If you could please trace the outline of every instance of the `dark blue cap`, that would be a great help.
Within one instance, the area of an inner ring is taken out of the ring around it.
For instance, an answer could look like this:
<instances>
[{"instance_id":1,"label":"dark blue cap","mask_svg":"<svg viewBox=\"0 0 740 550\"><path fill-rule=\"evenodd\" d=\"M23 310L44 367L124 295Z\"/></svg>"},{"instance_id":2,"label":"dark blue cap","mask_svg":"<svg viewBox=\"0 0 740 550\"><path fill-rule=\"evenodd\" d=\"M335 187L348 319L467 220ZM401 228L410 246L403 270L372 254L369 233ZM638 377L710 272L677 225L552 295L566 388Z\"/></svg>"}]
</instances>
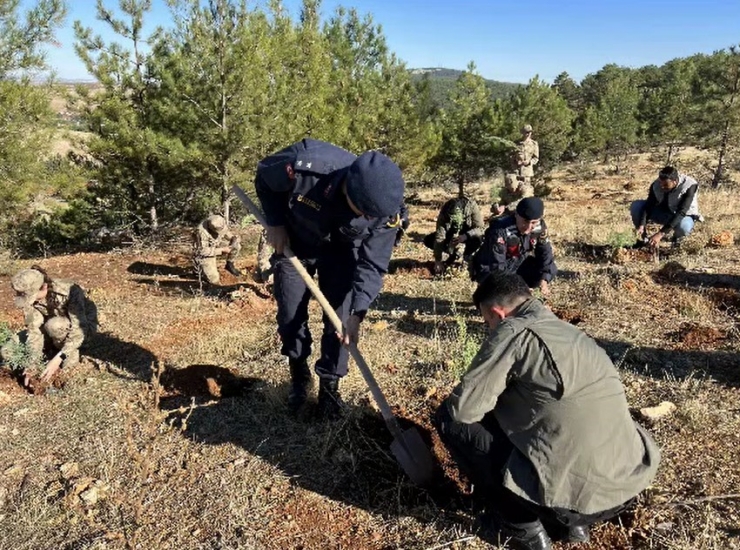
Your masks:
<instances>
[{"instance_id":1,"label":"dark blue cap","mask_svg":"<svg viewBox=\"0 0 740 550\"><path fill-rule=\"evenodd\" d=\"M538 197L528 197L523 199L517 204L516 211L521 217L527 220L532 220L541 219L544 213L544 205L542 200Z\"/></svg>"},{"instance_id":2,"label":"dark blue cap","mask_svg":"<svg viewBox=\"0 0 740 550\"><path fill-rule=\"evenodd\" d=\"M364 214L371 217L379 218L393 215L399 212L403 197L405 185L400 168L388 157L378 151L368 151L359 156L351 165L348 173L346 187L348 196L354 205Z\"/></svg>"}]
</instances>

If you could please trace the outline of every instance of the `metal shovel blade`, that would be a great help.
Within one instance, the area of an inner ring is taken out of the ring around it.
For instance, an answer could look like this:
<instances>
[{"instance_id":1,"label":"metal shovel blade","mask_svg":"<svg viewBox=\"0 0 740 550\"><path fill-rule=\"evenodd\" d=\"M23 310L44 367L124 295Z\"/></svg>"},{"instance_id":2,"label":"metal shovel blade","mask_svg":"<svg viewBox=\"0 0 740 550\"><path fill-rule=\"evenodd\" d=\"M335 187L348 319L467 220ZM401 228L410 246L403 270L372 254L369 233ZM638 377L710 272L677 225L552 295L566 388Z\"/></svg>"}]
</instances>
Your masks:
<instances>
[{"instance_id":1,"label":"metal shovel blade","mask_svg":"<svg viewBox=\"0 0 740 550\"><path fill-rule=\"evenodd\" d=\"M391 451L404 471L415 485L424 486L430 483L433 477L434 465L433 458L429 449L418 432L414 427L403 432L393 440L390 446Z\"/></svg>"}]
</instances>

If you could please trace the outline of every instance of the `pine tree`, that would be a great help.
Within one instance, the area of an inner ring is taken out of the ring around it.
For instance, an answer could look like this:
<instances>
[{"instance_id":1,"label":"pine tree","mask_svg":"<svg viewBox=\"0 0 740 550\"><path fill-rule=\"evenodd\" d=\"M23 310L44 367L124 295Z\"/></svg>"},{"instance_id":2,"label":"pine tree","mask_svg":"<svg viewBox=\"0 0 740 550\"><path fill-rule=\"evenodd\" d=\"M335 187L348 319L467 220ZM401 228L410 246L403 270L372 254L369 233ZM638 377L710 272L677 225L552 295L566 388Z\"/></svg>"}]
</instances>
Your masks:
<instances>
[{"instance_id":1,"label":"pine tree","mask_svg":"<svg viewBox=\"0 0 740 550\"><path fill-rule=\"evenodd\" d=\"M439 120L441 131L441 142L438 152L432 160L433 166L444 174L450 177L457 183L460 195L464 194L465 184L493 168L492 158L501 152L503 140L496 137L496 129L500 126L497 122L489 92L484 80L476 71L475 65L471 62L458 79L449 99L450 108L442 110Z\"/></svg>"},{"instance_id":2,"label":"pine tree","mask_svg":"<svg viewBox=\"0 0 740 550\"><path fill-rule=\"evenodd\" d=\"M532 124L540 150L540 162L543 167L551 166L559 162L570 141L574 114L563 97L552 87L535 77L527 85L516 90L509 98L496 101L500 120L504 121L501 134L514 141L520 139L522 125Z\"/></svg>"},{"instance_id":3,"label":"pine tree","mask_svg":"<svg viewBox=\"0 0 740 550\"><path fill-rule=\"evenodd\" d=\"M97 5L97 19L104 23L121 39L127 41L125 46L114 41L107 43L90 28L84 28L79 21L75 21L76 50L90 74L96 77L104 89L98 95L86 97L87 105L85 116L90 130L95 135L88 144L89 152L98 166L98 187L94 190L103 201L108 211L120 213L118 223L131 223L140 232L148 229L154 232L158 230L162 213L166 213L165 219L176 218L182 208L175 197L186 185L176 171L182 152L182 145L159 131L157 126L158 116L154 108L158 88L149 71L149 62L152 54L146 52L145 44L157 44L158 33L145 37L143 33L144 20L151 7L151 0L128 0L121 3L122 18L118 18L115 13L98 0Z\"/></svg>"},{"instance_id":4,"label":"pine tree","mask_svg":"<svg viewBox=\"0 0 740 550\"><path fill-rule=\"evenodd\" d=\"M30 78L33 72L46 69L43 46L53 42L55 31L63 21L65 14L65 5L61 0L41 0L22 14L19 0L0 0L0 114L0 209L0 225L17 220L16 209L45 186L43 158L47 155L52 114L49 104L50 96L50 86L33 85Z\"/></svg>"}]
</instances>

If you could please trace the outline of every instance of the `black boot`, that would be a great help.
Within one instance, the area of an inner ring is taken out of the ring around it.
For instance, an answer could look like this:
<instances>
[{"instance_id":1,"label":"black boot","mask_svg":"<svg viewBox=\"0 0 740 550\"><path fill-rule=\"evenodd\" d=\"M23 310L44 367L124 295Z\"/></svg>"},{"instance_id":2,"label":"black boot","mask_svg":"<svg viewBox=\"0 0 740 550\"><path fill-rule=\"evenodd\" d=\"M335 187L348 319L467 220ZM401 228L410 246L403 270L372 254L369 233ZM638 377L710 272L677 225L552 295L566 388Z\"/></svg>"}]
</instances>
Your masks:
<instances>
[{"instance_id":1,"label":"black boot","mask_svg":"<svg viewBox=\"0 0 740 550\"><path fill-rule=\"evenodd\" d=\"M339 418L345 405L340 396L338 390L338 379L321 378L320 382L318 398L318 413L321 418L328 420L335 420Z\"/></svg>"},{"instance_id":2,"label":"black boot","mask_svg":"<svg viewBox=\"0 0 740 550\"><path fill-rule=\"evenodd\" d=\"M563 540L569 543L586 543L590 541L590 535L588 526L572 526L567 528L567 531Z\"/></svg>"},{"instance_id":3,"label":"black boot","mask_svg":"<svg viewBox=\"0 0 740 550\"><path fill-rule=\"evenodd\" d=\"M289 362L291 378L291 388L288 397L288 407L293 412L297 412L305 402L307 398L307 392L311 384L311 373L306 360L300 360L290 359Z\"/></svg>"},{"instance_id":4,"label":"black boot","mask_svg":"<svg viewBox=\"0 0 740 550\"><path fill-rule=\"evenodd\" d=\"M502 541L507 540L510 547L520 550L552 550L552 542L543 525L539 520L534 522L522 523L511 523L502 521L499 527L499 535Z\"/></svg>"},{"instance_id":5,"label":"black boot","mask_svg":"<svg viewBox=\"0 0 740 550\"><path fill-rule=\"evenodd\" d=\"M233 262L234 261L227 261L226 264L225 268L228 272L237 277L241 276L242 272L236 268L236 267Z\"/></svg>"}]
</instances>

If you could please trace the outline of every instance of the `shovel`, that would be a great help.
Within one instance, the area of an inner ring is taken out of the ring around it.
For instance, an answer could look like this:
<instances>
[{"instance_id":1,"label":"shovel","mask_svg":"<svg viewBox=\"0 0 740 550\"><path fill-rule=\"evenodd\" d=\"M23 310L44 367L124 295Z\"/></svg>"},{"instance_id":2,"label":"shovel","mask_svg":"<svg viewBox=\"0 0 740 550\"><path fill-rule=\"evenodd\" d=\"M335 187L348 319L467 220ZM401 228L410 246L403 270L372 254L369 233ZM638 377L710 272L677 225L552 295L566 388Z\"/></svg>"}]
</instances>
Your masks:
<instances>
[{"instance_id":1,"label":"shovel","mask_svg":"<svg viewBox=\"0 0 740 550\"><path fill-rule=\"evenodd\" d=\"M432 479L434 464L432 456L417 429L402 430L377 382L355 343L350 343L347 347L371 392L385 422L393 438L390 449L400 465L412 482L420 486L427 485ZM297 271L339 334L343 334L344 330L340 319L326 298L300 261L286 245L283 253ZM267 225L261 212L253 202L240 187L234 185L232 190L240 200L266 229Z\"/></svg>"}]
</instances>

